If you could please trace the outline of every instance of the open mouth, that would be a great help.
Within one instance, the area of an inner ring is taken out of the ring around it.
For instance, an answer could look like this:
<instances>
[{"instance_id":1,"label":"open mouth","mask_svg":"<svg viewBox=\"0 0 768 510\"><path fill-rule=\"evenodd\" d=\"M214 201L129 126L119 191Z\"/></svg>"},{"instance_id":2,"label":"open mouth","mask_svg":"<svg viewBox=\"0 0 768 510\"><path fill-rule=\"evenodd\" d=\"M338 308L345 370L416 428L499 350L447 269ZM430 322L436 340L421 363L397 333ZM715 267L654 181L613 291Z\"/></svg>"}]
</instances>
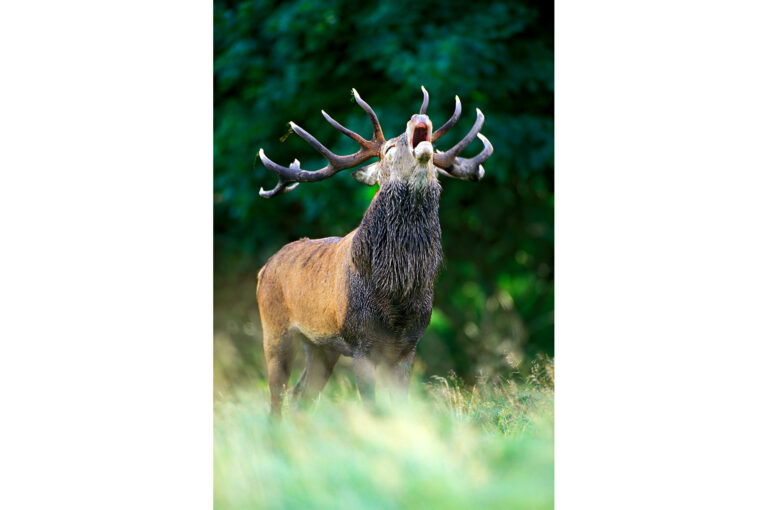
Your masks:
<instances>
[{"instance_id":1,"label":"open mouth","mask_svg":"<svg viewBox=\"0 0 768 510\"><path fill-rule=\"evenodd\" d=\"M421 123L414 126L413 134L412 138L411 149L417 147L420 142L429 140L428 126L424 123Z\"/></svg>"},{"instance_id":2,"label":"open mouth","mask_svg":"<svg viewBox=\"0 0 768 510\"><path fill-rule=\"evenodd\" d=\"M427 142L431 143L432 129L431 120L426 115L422 115L414 115L409 122L406 131L411 152L415 155L415 150L421 142Z\"/></svg>"}]
</instances>

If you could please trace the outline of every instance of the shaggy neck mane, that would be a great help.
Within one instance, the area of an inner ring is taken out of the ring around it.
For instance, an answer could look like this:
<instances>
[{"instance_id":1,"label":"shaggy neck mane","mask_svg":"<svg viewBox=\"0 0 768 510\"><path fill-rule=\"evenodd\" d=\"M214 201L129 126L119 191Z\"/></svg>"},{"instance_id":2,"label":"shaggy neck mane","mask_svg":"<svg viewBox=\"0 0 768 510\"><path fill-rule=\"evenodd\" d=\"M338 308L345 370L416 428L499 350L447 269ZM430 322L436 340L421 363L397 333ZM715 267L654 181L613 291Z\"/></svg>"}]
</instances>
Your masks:
<instances>
[{"instance_id":1,"label":"shaggy neck mane","mask_svg":"<svg viewBox=\"0 0 768 510\"><path fill-rule=\"evenodd\" d=\"M375 304L389 315L407 315L424 304L424 298L428 297L430 307L434 279L440 266L442 257L440 225L438 215L440 188L437 182L419 190L406 183L398 181L385 184L380 190L367 210L354 239L352 250L353 261L366 285Z\"/></svg>"}]
</instances>

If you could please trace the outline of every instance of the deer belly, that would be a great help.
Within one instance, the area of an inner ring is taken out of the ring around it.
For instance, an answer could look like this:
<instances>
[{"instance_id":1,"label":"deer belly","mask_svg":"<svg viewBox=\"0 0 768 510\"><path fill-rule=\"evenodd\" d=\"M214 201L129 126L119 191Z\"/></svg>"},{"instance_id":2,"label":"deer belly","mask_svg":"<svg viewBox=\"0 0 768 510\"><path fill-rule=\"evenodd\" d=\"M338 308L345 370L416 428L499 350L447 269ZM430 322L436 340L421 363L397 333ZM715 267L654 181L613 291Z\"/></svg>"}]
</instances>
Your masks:
<instances>
[{"instance_id":1,"label":"deer belly","mask_svg":"<svg viewBox=\"0 0 768 510\"><path fill-rule=\"evenodd\" d=\"M295 299L289 300L291 324L310 340L317 341L323 338L338 336L340 331L334 297L321 292L310 292L312 288L306 288L303 292L299 291Z\"/></svg>"}]
</instances>

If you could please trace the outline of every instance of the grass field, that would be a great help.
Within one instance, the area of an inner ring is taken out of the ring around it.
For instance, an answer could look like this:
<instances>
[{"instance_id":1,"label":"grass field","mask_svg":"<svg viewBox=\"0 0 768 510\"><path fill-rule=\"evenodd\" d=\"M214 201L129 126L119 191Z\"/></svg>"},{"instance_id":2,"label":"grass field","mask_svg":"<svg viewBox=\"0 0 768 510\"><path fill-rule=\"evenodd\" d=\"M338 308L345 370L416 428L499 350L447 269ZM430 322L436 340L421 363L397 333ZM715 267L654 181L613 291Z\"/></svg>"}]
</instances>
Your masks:
<instances>
[{"instance_id":1,"label":"grass field","mask_svg":"<svg viewBox=\"0 0 768 510\"><path fill-rule=\"evenodd\" d=\"M458 509L471 508L538 509L553 508L554 492L553 390L554 368L550 361L535 361L530 376L524 379L483 381L468 389L455 379L431 378L427 383L413 382L409 402L396 405L380 394L376 409L370 410L361 404L350 379L334 378L317 403L306 409L286 409L282 423L273 423L268 414L268 390L262 381L247 390L236 390L215 396L214 495L216 509L305 508L352 509Z\"/></svg>"}]
</instances>

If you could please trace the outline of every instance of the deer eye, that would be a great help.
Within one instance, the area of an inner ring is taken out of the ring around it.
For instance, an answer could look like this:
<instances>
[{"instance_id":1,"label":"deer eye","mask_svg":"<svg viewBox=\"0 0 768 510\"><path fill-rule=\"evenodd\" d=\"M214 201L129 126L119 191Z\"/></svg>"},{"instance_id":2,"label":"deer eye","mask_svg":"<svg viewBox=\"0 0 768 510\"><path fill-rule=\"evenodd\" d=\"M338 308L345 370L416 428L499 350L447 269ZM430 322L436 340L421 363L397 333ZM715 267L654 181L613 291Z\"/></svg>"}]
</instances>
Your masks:
<instances>
[{"instance_id":1,"label":"deer eye","mask_svg":"<svg viewBox=\"0 0 768 510\"><path fill-rule=\"evenodd\" d=\"M394 143L393 145L391 145L385 149L385 153L386 155L389 151L395 147Z\"/></svg>"}]
</instances>

